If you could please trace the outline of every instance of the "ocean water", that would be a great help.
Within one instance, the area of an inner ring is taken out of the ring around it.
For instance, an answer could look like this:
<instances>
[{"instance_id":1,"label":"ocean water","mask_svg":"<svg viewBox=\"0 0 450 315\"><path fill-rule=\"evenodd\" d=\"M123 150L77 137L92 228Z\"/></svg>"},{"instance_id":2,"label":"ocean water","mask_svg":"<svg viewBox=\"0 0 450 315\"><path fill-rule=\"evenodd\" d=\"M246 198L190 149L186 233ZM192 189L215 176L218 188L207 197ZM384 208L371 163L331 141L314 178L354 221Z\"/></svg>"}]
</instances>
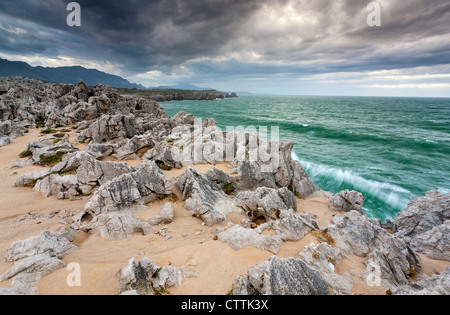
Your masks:
<instances>
[{"instance_id":1,"label":"ocean water","mask_svg":"<svg viewBox=\"0 0 450 315\"><path fill-rule=\"evenodd\" d=\"M295 141L293 157L300 161L317 185L322 189L336 193L344 189L360 191L365 197L364 211L371 217L379 218L383 220L391 219L413 199L424 195L428 190L439 190L445 193L450 192L450 99L428 98L342 97L286 96L243 96L236 99L209 101L189 101L161 103L171 117L180 111L185 111L203 119L212 117L216 119L217 125L225 130L227 126L279 127L281 137Z\"/></svg>"}]
</instances>

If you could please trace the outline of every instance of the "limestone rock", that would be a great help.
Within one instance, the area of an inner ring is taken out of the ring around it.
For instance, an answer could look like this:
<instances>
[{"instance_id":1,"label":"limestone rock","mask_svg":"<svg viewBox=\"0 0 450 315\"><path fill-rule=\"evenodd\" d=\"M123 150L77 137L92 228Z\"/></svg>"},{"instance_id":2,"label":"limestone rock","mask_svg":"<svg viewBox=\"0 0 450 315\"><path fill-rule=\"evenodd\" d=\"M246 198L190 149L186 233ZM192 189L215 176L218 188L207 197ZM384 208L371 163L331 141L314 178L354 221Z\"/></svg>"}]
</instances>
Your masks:
<instances>
[{"instance_id":1,"label":"limestone rock","mask_svg":"<svg viewBox=\"0 0 450 315\"><path fill-rule=\"evenodd\" d=\"M325 231L335 240L336 246L346 255L356 255L360 257L367 257L368 263L382 270L380 277L385 287L394 288L408 283L411 275L411 269L420 274L422 268L422 264L417 254L412 251L404 241L395 236L390 234L384 230L376 220L370 219L356 211L351 211L343 216L339 215L334 217L332 221L333 225L329 226Z\"/></svg>"},{"instance_id":2,"label":"limestone rock","mask_svg":"<svg viewBox=\"0 0 450 315\"><path fill-rule=\"evenodd\" d=\"M318 245L313 244L307 247L299 254L298 259L300 259L310 267L318 271L323 279L328 283L333 294L340 295L350 295L354 284L351 275L347 273L339 276L335 271L335 267L343 258L339 249L333 247L326 243L322 243Z\"/></svg>"},{"instance_id":3,"label":"limestone rock","mask_svg":"<svg viewBox=\"0 0 450 315\"><path fill-rule=\"evenodd\" d=\"M275 231L277 236L278 236L284 241L298 241L304 238L308 234L312 231L319 230L317 223L302 214L294 214L291 209L286 211L281 211L280 219L276 220L272 220L265 224L261 226L261 229L269 228Z\"/></svg>"},{"instance_id":4,"label":"limestone rock","mask_svg":"<svg viewBox=\"0 0 450 315\"><path fill-rule=\"evenodd\" d=\"M13 243L6 252L4 261L13 263L13 266L4 274L0 276L0 282L10 280L12 287L5 289L0 289L0 294L29 295L36 293L36 286L42 278L55 271L64 267L65 263L61 259L78 248L71 244L67 238L54 232L44 231L38 236L29 238L29 239Z\"/></svg>"},{"instance_id":5,"label":"limestone rock","mask_svg":"<svg viewBox=\"0 0 450 315\"><path fill-rule=\"evenodd\" d=\"M217 184L211 181L204 175L199 174L195 169L189 168L179 177L176 185L182 193L184 202L185 200L186 202L184 207L194 216L201 218L208 226L226 222L228 214L235 212L241 213L243 211L238 208L230 197L225 194L219 184Z\"/></svg>"},{"instance_id":6,"label":"limestone rock","mask_svg":"<svg viewBox=\"0 0 450 315\"><path fill-rule=\"evenodd\" d=\"M172 195L172 188L170 183L160 169L152 162L143 162L138 167L136 171L131 173L122 175L107 182L94 194L90 201L86 204L85 209L76 217L80 221L84 215L89 214L94 216L102 214L120 211L125 209L141 201L148 201L154 199L159 195Z\"/></svg>"},{"instance_id":7,"label":"limestone rock","mask_svg":"<svg viewBox=\"0 0 450 315\"><path fill-rule=\"evenodd\" d=\"M423 254L430 258L450 261L450 236L449 232L450 210L450 194L443 195L438 191L429 191L425 197L415 199L395 218L394 229L396 236L404 240L413 250Z\"/></svg>"},{"instance_id":8,"label":"limestone rock","mask_svg":"<svg viewBox=\"0 0 450 315\"><path fill-rule=\"evenodd\" d=\"M440 274L435 275L431 278L423 275L421 276L419 281L400 287L392 293L394 295L416 295L414 296L423 295L442 295L446 296L450 295L450 266L445 271Z\"/></svg>"},{"instance_id":9,"label":"limestone rock","mask_svg":"<svg viewBox=\"0 0 450 315\"><path fill-rule=\"evenodd\" d=\"M282 188L278 190L262 187L254 191L246 191L237 194L236 199L237 203L247 211L253 212L251 216L254 220L260 216L264 216L268 220L277 220L280 216L280 212L283 210L297 210L297 203L294 194L286 188Z\"/></svg>"},{"instance_id":10,"label":"limestone rock","mask_svg":"<svg viewBox=\"0 0 450 315\"><path fill-rule=\"evenodd\" d=\"M235 295L326 295L330 294L328 283L322 279L319 272L307 266L303 261L294 258L280 259L273 257L267 261L259 264L253 267L248 271L248 275L244 277L239 277L236 279L233 291Z\"/></svg>"},{"instance_id":11,"label":"limestone rock","mask_svg":"<svg viewBox=\"0 0 450 315\"><path fill-rule=\"evenodd\" d=\"M102 214L94 217L92 221L86 225L81 227L82 231L89 233L93 231L96 232L98 231L103 238L110 240L121 240L126 239L132 236L136 233L142 233L143 235L147 235L151 233L151 225L144 221L133 216L133 214L128 212L124 213L115 213Z\"/></svg>"},{"instance_id":12,"label":"limestone rock","mask_svg":"<svg viewBox=\"0 0 450 315\"><path fill-rule=\"evenodd\" d=\"M172 223L174 218L174 214L173 207L172 203L166 203L159 214L148 221L149 224L155 226L153 225L167 224Z\"/></svg>"},{"instance_id":13,"label":"limestone rock","mask_svg":"<svg viewBox=\"0 0 450 315\"><path fill-rule=\"evenodd\" d=\"M239 250L248 246L254 247L261 250L270 252L277 255L280 251L283 243L281 238L277 236L266 235L259 233L255 230L251 229L247 229L239 225L235 225L231 227L226 229L222 232L218 234L218 239L223 242L227 243L229 246L235 250Z\"/></svg>"},{"instance_id":14,"label":"limestone rock","mask_svg":"<svg viewBox=\"0 0 450 315\"><path fill-rule=\"evenodd\" d=\"M333 196L330 200L330 210L335 211L342 212L357 211L363 213L363 204L365 199L361 193L354 191L344 190Z\"/></svg>"},{"instance_id":15,"label":"limestone rock","mask_svg":"<svg viewBox=\"0 0 450 315\"><path fill-rule=\"evenodd\" d=\"M46 194L46 197L56 196L60 199L74 199L80 194L77 190L77 177L74 175L61 176L56 174L48 176L41 180L37 181L34 190L41 192Z\"/></svg>"},{"instance_id":16,"label":"limestone rock","mask_svg":"<svg viewBox=\"0 0 450 315\"><path fill-rule=\"evenodd\" d=\"M170 287L175 287L181 285L182 280L189 277L195 277L196 275L190 271L170 266L160 267L147 258L144 258L139 262L132 258L128 263L128 264L121 268L116 275L119 281L120 292L123 293L132 292L139 295L156 295Z\"/></svg>"},{"instance_id":17,"label":"limestone rock","mask_svg":"<svg viewBox=\"0 0 450 315\"><path fill-rule=\"evenodd\" d=\"M125 163L108 162L104 162L98 161L94 159L87 159L82 162L80 166L77 170L77 179L78 183L87 185L96 186L101 186L105 184L109 181L114 179L122 175L134 172L137 170L133 167Z\"/></svg>"}]
</instances>

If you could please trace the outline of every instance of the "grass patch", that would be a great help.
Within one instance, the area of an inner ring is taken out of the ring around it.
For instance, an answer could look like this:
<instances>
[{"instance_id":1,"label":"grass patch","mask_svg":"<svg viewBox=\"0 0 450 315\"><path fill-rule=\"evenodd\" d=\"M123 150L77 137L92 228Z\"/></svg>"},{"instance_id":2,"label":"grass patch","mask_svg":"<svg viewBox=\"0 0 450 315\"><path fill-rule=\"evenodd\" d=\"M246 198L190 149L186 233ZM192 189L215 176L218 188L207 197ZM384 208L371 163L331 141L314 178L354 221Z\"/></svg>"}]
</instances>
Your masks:
<instances>
[{"instance_id":1,"label":"grass patch","mask_svg":"<svg viewBox=\"0 0 450 315\"><path fill-rule=\"evenodd\" d=\"M41 155L39 164L42 166L53 166L61 162L64 155L63 153L58 153L56 154L51 156L47 156Z\"/></svg>"},{"instance_id":2,"label":"grass patch","mask_svg":"<svg viewBox=\"0 0 450 315\"><path fill-rule=\"evenodd\" d=\"M65 171L61 172L56 173L61 176L72 175L76 175L77 173L77 169L74 169Z\"/></svg>"},{"instance_id":3,"label":"grass patch","mask_svg":"<svg viewBox=\"0 0 450 315\"><path fill-rule=\"evenodd\" d=\"M56 139L52 142L55 144L56 144L62 141L62 139Z\"/></svg>"},{"instance_id":4,"label":"grass patch","mask_svg":"<svg viewBox=\"0 0 450 315\"><path fill-rule=\"evenodd\" d=\"M41 134L50 134L57 133L57 131L50 128L48 128L43 130L42 129Z\"/></svg>"},{"instance_id":5,"label":"grass patch","mask_svg":"<svg viewBox=\"0 0 450 315\"><path fill-rule=\"evenodd\" d=\"M235 189L235 188L231 183L226 185L225 185L223 189L225 193L225 194L230 195L233 193L234 193Z\"/></svg>"},{"instance_id":6,"label":"grass patch","mask_svg":"<svg viewBox=\"0 0 450 315\"><path fill-rule=\"evenodd\" d=\"M19 155L20 159L21 158L31 157L32 156L32 152L29 150L27 150L22 152Z\"/></svg>"},{"instance_id":7,"label":"grass patch","mask_svg":"<svg viewBox=\"0 0 450 315\"><path fill-rule=\"evenodd\" d=\"M66 135L62 133L59 133L52 135L57 138L62 138Z\"/></svg>"},{"instance_id":8,"label":"grass patch","mask_svg":"<svg viewBox=\"0 0 450 315\"><path fill-rule=\"evenodd\" d=\"M173 167L165 165L165 164L161 162L158 162L156 163L158 167L162 170L166 171L170 171L174 168Z\"/></svg>"}]
</instances>

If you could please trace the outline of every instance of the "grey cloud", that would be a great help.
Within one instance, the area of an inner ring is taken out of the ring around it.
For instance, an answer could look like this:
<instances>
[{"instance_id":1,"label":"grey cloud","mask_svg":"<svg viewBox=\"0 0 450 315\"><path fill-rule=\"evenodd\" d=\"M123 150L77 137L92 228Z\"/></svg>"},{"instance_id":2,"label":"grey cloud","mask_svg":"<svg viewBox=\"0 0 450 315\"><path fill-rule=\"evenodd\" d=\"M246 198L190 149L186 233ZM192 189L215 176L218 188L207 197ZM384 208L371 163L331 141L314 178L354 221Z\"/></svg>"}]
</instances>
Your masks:
<instances>
[{"instance_id":1,"label":"grey cloud","mask_svg":"<svg viewBox=\"0 0 450 315\"><path fill-rule=\"evenodd\" d=\"M1 0L0 5L0 23L23 28L27 33L13 35L1 29L0 34L0 51L24 54L64 55L102 61L107 60L121 68L124 74L134 75L156 69L169 74L183 64L193 73L210 77L225 76L261 76L279 73L304 74L391 69L446 64L450 64L450 48L448 42L444 42L436 36L448 36L450 25L450 3L446 0L383 0L382 28L370 28L365 24L367 0L328 1L330 0L153 0L105 1L79 0L82 10L82 28L69 28L65 23L67 1L57 0L38 1L32 0ZM271 25L262 12L273 12L277 14L289 6L290 10L285 14L299 17L301 28L287 22ZM260 56L260 61L245 60L245 54L254 51ZM213 61L216 56L223 56L225 60Z\"/></svg>"}]
</instances>

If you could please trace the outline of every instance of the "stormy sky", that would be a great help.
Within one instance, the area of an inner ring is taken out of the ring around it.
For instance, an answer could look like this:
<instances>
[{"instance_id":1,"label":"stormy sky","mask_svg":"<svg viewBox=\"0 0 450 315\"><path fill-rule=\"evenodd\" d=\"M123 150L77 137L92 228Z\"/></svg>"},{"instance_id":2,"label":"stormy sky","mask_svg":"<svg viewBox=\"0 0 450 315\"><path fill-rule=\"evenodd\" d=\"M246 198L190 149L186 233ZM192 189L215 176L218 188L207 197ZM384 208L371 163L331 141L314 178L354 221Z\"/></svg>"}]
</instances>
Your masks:
<instances>
[{"instance_id":1,"label":"stormy sky","mask_svg":"<svg viewBox=\"0 0 450 315\"><path fill-rule=\"evenodd\" d=\"M79 65L119 75L146 86L170 85L184 82L229 91L245 91L268 94L335 95L436 96L450 97L450 0L378 0L381 7L381 27L370 27L367 23L369 0L132 0L106 1L80 0L82 27L69 27L66 22L68 0L0 0L0 58L25 61L35 66L66 66Z\"/></svg>"}]
</instances>

